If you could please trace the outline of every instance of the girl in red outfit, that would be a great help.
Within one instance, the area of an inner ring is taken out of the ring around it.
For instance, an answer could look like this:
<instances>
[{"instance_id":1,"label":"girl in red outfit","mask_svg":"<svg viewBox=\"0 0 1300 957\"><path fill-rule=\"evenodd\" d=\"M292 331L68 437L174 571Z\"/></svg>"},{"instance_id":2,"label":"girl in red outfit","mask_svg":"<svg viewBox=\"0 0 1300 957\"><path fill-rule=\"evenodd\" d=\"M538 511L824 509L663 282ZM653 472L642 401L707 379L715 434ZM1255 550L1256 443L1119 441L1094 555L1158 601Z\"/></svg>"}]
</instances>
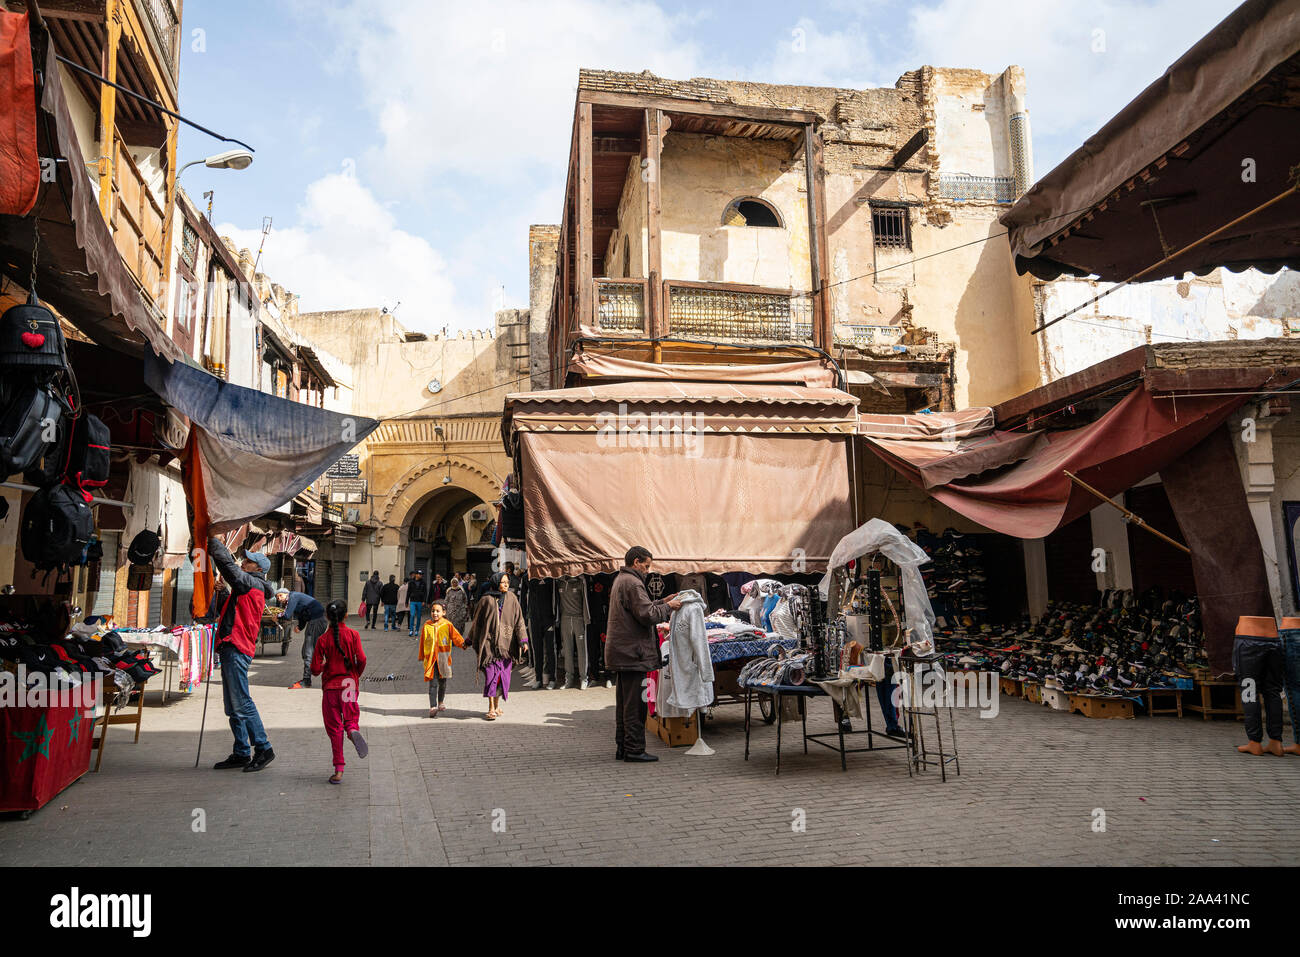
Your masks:
<instances>
[{"instance_id":1,"label":"girl in red outfit","mask_svg":"<svg viewBox=\"0 0 1300 957\"><path fill-rule=\"evenodd\" d=\"M334 773L329 779L330 784L340 784L344 769L343 736L346 730L361 759L368 755L368 747L359 730L359 681L366 665L366 658L357 632L343 624L347 611L345 603L335 599L326 606L326 614L329 624L327 631L318 639L311 663L311 674L323 677L322 709L325 727L332 749Z\"/></svg>"}]
</instances>

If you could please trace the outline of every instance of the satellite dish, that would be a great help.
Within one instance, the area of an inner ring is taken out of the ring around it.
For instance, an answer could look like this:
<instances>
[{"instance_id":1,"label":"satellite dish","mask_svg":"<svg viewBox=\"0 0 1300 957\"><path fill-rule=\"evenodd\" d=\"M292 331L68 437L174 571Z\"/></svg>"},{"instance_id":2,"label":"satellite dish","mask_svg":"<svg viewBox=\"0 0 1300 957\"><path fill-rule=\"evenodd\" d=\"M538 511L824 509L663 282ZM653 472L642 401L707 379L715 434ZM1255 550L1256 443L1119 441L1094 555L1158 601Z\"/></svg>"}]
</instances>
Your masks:
<instances>
[{"instance_id":1,"label":"satellite dish","mask_svg":"<svg viewBox=\"0 0 1300 957\"><path fill-rule=\"evenodd\" d=\"M427 385L427 390L431 393L436 394L442 390L443 386L439 379L434 378Z\"/></svg>"}]
</instances>

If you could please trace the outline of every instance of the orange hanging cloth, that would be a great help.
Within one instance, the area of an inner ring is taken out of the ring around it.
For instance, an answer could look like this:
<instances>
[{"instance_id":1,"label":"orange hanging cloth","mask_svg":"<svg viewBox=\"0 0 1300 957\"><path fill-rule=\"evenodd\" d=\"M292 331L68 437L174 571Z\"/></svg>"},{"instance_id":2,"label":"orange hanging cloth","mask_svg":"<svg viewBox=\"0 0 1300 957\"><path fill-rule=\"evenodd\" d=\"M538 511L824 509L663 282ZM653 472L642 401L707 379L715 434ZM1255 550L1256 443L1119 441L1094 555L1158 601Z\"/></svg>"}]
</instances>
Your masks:
<instances>
[{"instance_id":1,"label":"orange hanging cloth","mask_svg":"<svg viewBox=\"0 0 1300 957\"><path fill-rule=\"evenodd\" d=\"M36 99L28 14L0 12L0 214L24 216L30 212L38 197L40 172L36 135Z\"/></svg>"},{"instance_id":2,"label":"orange hanging cloth","mask_svg":"<svg viewBox=\"0 0 1300 957\"><path fill-rule=\"evenodd\" d=\"M198 427L192 424L183 453L180 458L183 483L190 512L193 547L196 551L193 557L194 575L191 604L191 612L194 619L206 615L215 584L215 576L208 553L208 545L210 521L202 463L198 440Z\"/></svg>"}]
</instances>

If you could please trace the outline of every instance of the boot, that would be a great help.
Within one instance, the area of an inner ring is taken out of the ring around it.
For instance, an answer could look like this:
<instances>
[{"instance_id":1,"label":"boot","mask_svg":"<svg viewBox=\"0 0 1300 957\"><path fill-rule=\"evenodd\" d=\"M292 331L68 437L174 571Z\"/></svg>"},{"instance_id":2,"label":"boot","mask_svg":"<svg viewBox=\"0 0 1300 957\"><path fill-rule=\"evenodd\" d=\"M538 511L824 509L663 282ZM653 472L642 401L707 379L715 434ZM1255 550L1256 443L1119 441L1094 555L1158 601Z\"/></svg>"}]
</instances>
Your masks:
<instances>
[{"instance_id":1,"label":"boot","mask_svg":"<svg viewBox=\"0 0 1300 957\"><path fill-rule=\"evenodd\" d=\"M1266 753L1280 757L1282 757L1284 753L1283 747L1280 741L1276 740L1269 740L1268 744L1263 749Z\"/></svg>"},{"instance_id":2,"label":"boot","mask_svg":"<svg viewBox=\"0 0 1300 957\"><path fill-rule=\"evenodd\" d=\"M1260 742L1251 741L1246 744L1238 746L1237 751L1258 756L1264 753Z\"/></svg>"}]
</instances>

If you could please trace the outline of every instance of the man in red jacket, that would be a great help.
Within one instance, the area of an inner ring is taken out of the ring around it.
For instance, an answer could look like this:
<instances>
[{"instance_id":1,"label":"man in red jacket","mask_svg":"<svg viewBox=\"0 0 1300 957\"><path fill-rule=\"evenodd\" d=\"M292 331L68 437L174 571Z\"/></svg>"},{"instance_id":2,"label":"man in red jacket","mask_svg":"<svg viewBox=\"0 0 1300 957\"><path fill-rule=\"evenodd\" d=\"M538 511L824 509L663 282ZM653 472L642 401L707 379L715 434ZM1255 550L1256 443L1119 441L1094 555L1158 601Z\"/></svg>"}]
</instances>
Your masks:
<instances>
[{"instance_id":1,"label":"man in red jacket","mask_svg":"<svg viewBox=\"0 0 1300 957\"><path fill-rule=\"evenodd\" d=\"M228 758L214 765L215 770L241 768L246 772L260 771L275 758L258 711L249 692L248 669L255 652L264 606L275 590L264 578L270 567L270 559L258 552L245 552L244 560L237 565L224 543L214 537L209 539L209 557L215 569L230 586L229 594L220 610L215 640L215 649L220 663L225 711L234 736L234 750Z\"/></svg>"}]
</instances>

